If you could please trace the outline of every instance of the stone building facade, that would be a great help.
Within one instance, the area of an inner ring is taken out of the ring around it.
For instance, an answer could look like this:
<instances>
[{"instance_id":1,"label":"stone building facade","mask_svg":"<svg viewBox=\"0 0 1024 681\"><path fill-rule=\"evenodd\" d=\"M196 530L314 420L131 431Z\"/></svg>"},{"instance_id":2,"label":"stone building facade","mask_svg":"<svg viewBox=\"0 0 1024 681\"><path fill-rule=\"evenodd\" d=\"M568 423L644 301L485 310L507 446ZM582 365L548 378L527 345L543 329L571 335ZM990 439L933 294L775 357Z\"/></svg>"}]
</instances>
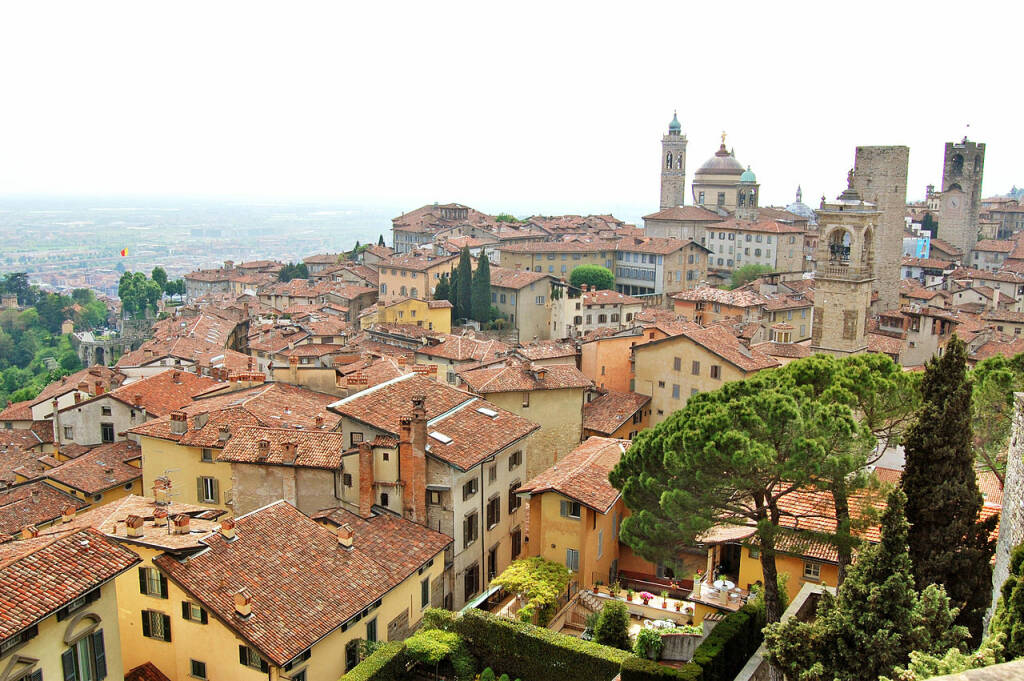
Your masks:
<instances>
[{"instance_id":1,"label":"stone building facade","mask_svg":"<svg viewBox=\"0 0 1024 681\"><path fill-rule=\"evenodd\" d=\"M946 143L944 153L941 202L939 218L938 237L960 248L967 255L973 248L978 239L979 220L985 151L985 144L968 141L966 137L959 143Z\"/></svg>"},{"instance_id":2,"label":"stone building facade","mask_svg":"<svg viewBox=\"0 0 1024 681\"><path fill-rule=\"evenodd\" d=\"M683 205L685 197L685 169L687 138L681 132L681 126L675 112L668 131L662 138L661 171L661 190L660 209L663 210Z\"/></svg>"},{"instance_id":3,"label":"stone building facade","mask_svg":"<svg viewBox=\"0 0 1024 681\"><path fill-rule=\"evenodd\" d=\"M900 263L905 225L905 213L909 156L909 146L861 146L856 149L854 172L854 187L862 199L875 205L880 214L874 236L874 266L872 274L879 297L879 310L897 309L900 274Z\"/></svg>"},{"instance_id":4,"label":"stone building facade","mask_svg":"<svg viewBox=\"0 0 1024 681\"><path fill-rule=\"evenodd\" d=\"M992 605L986 617L986 627L1000 596L1000 590L1009 573L1010 553L1014 547L1024 541L1024 393L1014 393L1014 412L1003 492L1003 505L1001 513L993 574L993 588Z\"/></svg>"}]
</instances>

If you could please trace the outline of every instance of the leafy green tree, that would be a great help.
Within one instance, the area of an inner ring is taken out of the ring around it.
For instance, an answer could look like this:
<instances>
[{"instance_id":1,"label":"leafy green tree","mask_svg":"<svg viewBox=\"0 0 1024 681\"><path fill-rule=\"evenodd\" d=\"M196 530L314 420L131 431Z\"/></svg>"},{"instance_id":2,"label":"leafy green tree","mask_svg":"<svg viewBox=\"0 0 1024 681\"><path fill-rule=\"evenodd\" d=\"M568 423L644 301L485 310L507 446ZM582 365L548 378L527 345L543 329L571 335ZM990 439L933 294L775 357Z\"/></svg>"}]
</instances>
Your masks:
<instances>
[{"instance_id":1,"label":"leafy green tree","mask_svg":"<svg viewBox=\"0 0 1024 681\"><path fill-rule=\"evenodd\" d=\"M937 238L938 223L931 213L926 212L922 219L921 226L922 230L929 232L932 238Z\"/></svg>"},{"instance_id":2,"label":"leafy green tree","mask_svg":"<svg viewBox=\"0 0 1024 681\"><path fill-rule=\"evenodd\" d=\"M287 282L296 279L309 279L308 266L304 263L292 263L288 262L278 273L278 280L282 282Z\"/></svg>"},{"instance_id":3,"label":"leafy green tree","mask_svg":"<svg viewBox=\"0 0 1024 681\"><path fill-rule=\"evenodd\" d=\"M627 651L632 648L628 631L629 621L629 615L626 605L622 602L615 599L606 603L601 609L594 633L594 642Z\"/></svg>"},{"instance_id":4,"label":"leafy green tree","mask_svg":"<svg viewBox=\"0 0 1024 681\"><path fill-rule=\"evenodd\" d=\"M452 303L456 306L455 319L467 319L472 316L472 270L471 257L468 247L464 247L461 252L457 272L453 274L453 287L456 293L456 300Z\"/></svg>"},{"instance_id":5,"label":"leafy green tree","mask_svg":"<svg viewBox=\"0 0 1024 681\"><path fill-rule=\"evenodd\" d=\"M69 297L51 293L43 293L39 297L35 305L40 321L45 329L51 333L59 333L64 320L69 318L70 312L66 309L73 303Z\"/></svg>"},{"instance_id":6,"label":"leafy green tree","mask_svg":"<svg viewBox=\"0 0 1024 681\"><path fill-rule=\"evenodd\" d=\"M808 623L794 617L782 624L770 624L765 632L769 658L793 681L873 681L908 662L912 650L941 655L968 637L967 629L953 624L958 612L941 587L930 585L922 592L916 591L907 543L908 525L904 512L906 497L897 487L890 494L882 520L881 543L864 549L835 596L824 592L818 605L817 617Z\"/></svg>"},{"instance_id":7,"label":"leafy green tree","mask_svg":"<svg viewBox=\"0 0 1024 681\"><path fill-rule=\"evenodd\" d=\"M991 622L990 635L1003 635L1006 659L1024 658L1024 542L1012 550L1010 561L1009 574L1001 588L1001 595Z\"/></svg>"},{"instance_id":8,"label":"leafy green tree","mask_svg":"<svg viewBox=\"0 0 1024 681\"><path fill-rule=\"evenodd\" d=\"M17 295L19 304L23 306L29 306L35 304L38 294L38 289L30 285L27 273L23 272L11 272L3 275L3 278L0 282L0 292L5 293L11 293Z\"/></svg>"},{"instance_id":9,"label":"leafy green tree","mask_svg":"<svg viewBox=\"0 0 1024 681\"><path fill-rule=\"evenodd\" d=\"M772 267L760 264L747 264L738 268L731 273L731 288L737 288L775 270Z\"/></svg>"},{"instance_id":10,"label":"leafy green tree","mask_svg":"<svg viewBox=\"0 0 1024 681\"><path fill-rule=\"evenodd\" d=\"M362 248L359 241L357 240L352 250L349 254L348 257L349 260L356 260L358 256L362 251Z\"/></svg>"},{"instance_id":11,"label":"leafy green tree","mask_svg":"<svg viewBox=\"0 0 1024 681\"><path fill-rule=\"evenodd\" d=\"M532 622L536 614L538 626L546 626L555 612L559 596L564 592L570 580L570 573L564 565L537 556L514 561L497 577L492 582L492 586L502 586L508 591L527 598L526 603L517 614L521 621Z\"/></svg>"},{"instance_id":12,"label":"leafy green tree","mask_svg":"<svg viewBox=\"0 0 1024 681\"><path fill-rule=\"evenodd\" d=\"M997 355L978 363L971 372L972 392L972 431L975 454L978 463L996 476L1002 486L1005 480L1007 444L1012 424L1014 392L1024 390L1024 354L1020 354L1011 359Z\"/></svg>"},{"instance_id":13,"label":"leafy green tree","mask_svg":"<svg viewBox=\"0 0 1024 681\"><path fill-rule=\"evenodd\" d=\"M165 290L168 280L167 272L161 267L157 265L152 271L150 278L160 286L161 290Z\"/></svg>"},{"instance_id":14,"label":"leafy green tree","mask_svg":"<svg viewBox=\"0 0 1024 681\"><path fill-rule=\"evenodd\" d=\"M621 523L621 540L650 561L671 564L678 560L678 546L696 544L707 531L716 526L738 526L753 529L760 548L760 561L764 579L766 620L777 623L781 615L775 555L779 534L787 532L782 521L799 524L800 519L782 506L788 496L811 487L828 459L831 446L851 447L846 439L865 436L848 405L808 398L808 390L795 385L781 372L762 372L750 378L726 384L720 390L693 395L682 409L651 429L641 432L608 477L621 493L632 514Z\"/></svg>"},{"instance_id":15,"label":"leafy green tree","mask_svg":"<svg viewBox=\"0 0 1024 681\"><path fill-rule=\"evenodd\" d=\"M900 484L907 496L907 518L910 523L909 544L915 579L920 590L930 584L943 585L960 612L957 622L967 627L976 642L980 642L983 616L990 603L992 570L990 561L994 553L994 542L989 538L998 519L996 515L983 522L979 520L983 499L976 480L971 422L972 390L966 374L966 345L954 334L942 356L928 361L921 385L922 405L905 441L906 463Z\"/></svg>"},{"instance_id":16,"label":"leafy green tree","mask_svg":"<svg viewBox=\"0 0 1024 681\"><path fill-rule=\"evenodd\" d=\"M118 295L121 300L124 313L129 317L138 318L144 318L148 312L156 312L158 303L163 295L163 289L159 284L147 278L145 274L140 272L125 272L119 282Z\"/></svg>"},{"instance_id":17,"label":"leafy green tree","mask_svg":"<svg viewBox=\"0 0 1024 681\"><path fill-rule=\"evenodd\" d=\"M471 296L472 304L472 318L484 325L491 320L491 282L488 256L483 251L478 259L477 267L472 278L472 292Z\"/></svg>"},{"instance_id":18,"label":"leafy green tree","mask_svg":"<svg viewBox=\"0 0 1024 681\"><path fill-rule=\"evenodd\" d=\"M593 289L602 290L610 290L614 288L614 274L608 269L599 265L589 264L579 266L572 270L570 274L570 284L575 287L580 288L584 283Z\"/></svg>"},{"instance_id":19,"label":"leafy green tree","mask_svg":"<svg viewBox=\"0 0 1024 681\"><path fill-rule=\"evenodd\" d=\"M435 287L433 295L433 300L447 300L451 301L452 295L451 283L448 273L442 273Z\"/></svg>"},{"instance_id":20,"label":"leafy green tree","mask_svg":"<svg viewBox=\"0 0 1024 681\"><path fill-rule=\"evenodd\" d=\"M953 675L969 670L994 665L1004 660L1003 634L985 639L976 651L963 653L958 646L951 648L942 656L916 651L910 652L910 662L904 667L898 665L892 678L886 676L880 677L879 681L923 681L939 676Z\"/></svg>"},{"instance_id":21,"label":"leafy green tree","mask_svg":"<svg viewBox=\"0 0 1024 681\"><path fill-rule=\"evenodd\" d=\"M495 221L501 223L524 223L525 221L519 219L508 213L500 213L495 216Z\"/></svg>"}]
</instances>

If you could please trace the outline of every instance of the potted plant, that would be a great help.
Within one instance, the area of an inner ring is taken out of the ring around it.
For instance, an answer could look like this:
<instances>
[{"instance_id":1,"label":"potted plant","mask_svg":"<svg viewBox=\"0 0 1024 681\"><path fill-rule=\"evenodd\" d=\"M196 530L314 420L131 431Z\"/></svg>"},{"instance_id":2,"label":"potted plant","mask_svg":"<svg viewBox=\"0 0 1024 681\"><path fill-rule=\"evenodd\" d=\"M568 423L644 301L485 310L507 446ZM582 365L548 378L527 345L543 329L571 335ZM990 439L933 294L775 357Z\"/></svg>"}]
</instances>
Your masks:
<instances>
[{"instance_id":1,"label":"potted plant","mask_svg":"<svg viewBox=\"0 0 1024 681\"><path fill-rule=\"evenodd\" d=\"M650 601L654 596L653 594L647 591L642 591L639 595L644 605L648 605Z\"/></svg>"},{"instance_id":2,"label":"potted plant","mask_svg":"<svg viewBox=\"0 0 1024 681\"><path fill-rule=\"evenodd\" d=\"M617 598L621 597L621 591L622 591L620 582L618 580L614 580L610 586L610 597Z\"/></svg>"},{"instance_id":3,"label":"potted plant","mask_svg":"<svg viewBox=\"0 0 1024 681\"><path fill-rule=\"evenodd\" d=\"M629 601L632 602L636 593L633 589L627 589L627 596Z\"/></svg>"},{"instance_id":4,"label":"potted plant","mask_svg":"<svg viewBox=\"0 0 1024 681\"><path fill-rule=\"evenodd\" d=\"M634 654L640 657L652 660L658 660L664 645L660 634L657 630L651 629L641 629L638 633L635 640L633 650Z\"/></svg>"},{"instance_id":5,"label":"potted plant","mask_svg":"<svg viewBox=\"0 0 1024 681\"><path fill-rule=\"evenodd\" d=\"M675 600L675 608L677 612L681 612L682 603L679 599Z\"/></svg>"},{"instance_id":6,"label":"potted plant","mask_svg":"<svg viewBox=\"0 0 1024 681\"><path fill-rule=\"evenodd\" d=\"M592 590L595 595L600 594L600 588L603 584L604 583L600 580L596 580L593 586Z\"/></svg>"},{"instance_id":7,"label":"potted plant","mask_svg":"<svg viewBox=\"0 0 1024 681\"><path fill-rule=\"evenodd\" d=\"M667 591L663 590L664 591L661 591L660 595L663 600L662 606L663 608L668 609L668 595L669 595Z\"/></svg>"}]
</instances>

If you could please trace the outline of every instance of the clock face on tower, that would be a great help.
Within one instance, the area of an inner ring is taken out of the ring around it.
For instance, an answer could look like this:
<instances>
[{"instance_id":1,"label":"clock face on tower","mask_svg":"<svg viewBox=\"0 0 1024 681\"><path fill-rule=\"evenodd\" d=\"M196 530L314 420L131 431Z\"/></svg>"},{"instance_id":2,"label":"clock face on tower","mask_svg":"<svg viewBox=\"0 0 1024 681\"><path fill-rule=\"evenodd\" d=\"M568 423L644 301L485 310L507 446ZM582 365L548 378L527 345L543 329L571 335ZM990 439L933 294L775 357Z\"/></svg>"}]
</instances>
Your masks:
<instances>
[{"instance_id":1,"label":"clock face on tower","mask_svg":"<svg viewBox=\"0 0 1024 681\"><path fill-rule=\"evenodd\" d=\"M959 199L957 198L950 198L950 203L953 208L957 208L959 205Z\"/></svg>"}]
</instances>

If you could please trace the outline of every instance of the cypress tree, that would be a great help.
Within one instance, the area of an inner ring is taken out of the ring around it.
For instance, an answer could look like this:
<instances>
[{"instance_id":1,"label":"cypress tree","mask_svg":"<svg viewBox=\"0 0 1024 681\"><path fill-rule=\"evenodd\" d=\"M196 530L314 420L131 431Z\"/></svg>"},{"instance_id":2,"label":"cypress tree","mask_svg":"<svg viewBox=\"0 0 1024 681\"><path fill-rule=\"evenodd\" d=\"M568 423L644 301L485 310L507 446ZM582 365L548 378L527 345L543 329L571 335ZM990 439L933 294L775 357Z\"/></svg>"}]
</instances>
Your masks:
<instances>
[{"instance_id":1,"label":"cypress tree","mask_svg":"<svg viewBox=\"0 0 1024 681\"><path fill-rule=\"evenodd\" d=\"M434 289L433 298L435 300L447 300L451 301L451 285L448 273L443 273Z\"/></svg>"},{"instance_id":2,"label":"cypress tree","mask_svg":"<svg viewBox=\"0 0 1024 681\"><path fill-rule=\"evenodd\" d=\"M994 553L994 544L989 538L997 520L995 516L982 523L978 519L984 502L975 476L971 412L972 389L966 374L966 346L955 334L942 356L929 361L921 384L922 406L905 440L906 462L901 485L907 497L907 519L911 524L908 541L915 579L919 590L932 583L944 586L954 605L960 609L957 623L967 627L976 642L980 640L983 615L990 602L992 572L990 561Z\"/></svg>"},{"instance_id":3,"label":"cypress tree","mask_svg":"<svg viewBox=\"0 0 1024 681\"><path fill-rule=\"evenodd\" d=\"M457 300L452 302L456 307L455 318L460 319L467 319L471 317L472 311L472 266L468 247L464 247L461 252L457 273L453 279L453 287L455 291Z\"/></svg>"},{"instance_id":4,"label":"cypress tree","mask_svg":"<svg viewBox=\"0 0 1024 681\"><path fill-rule=\"evenodd\" d=\"M378 246L385 246L385 241L382 233L381 235L380 233L378 241Z\"/></svg>"},{"instance_id":5,"label":"cypress tree","mask_svg":"<svg viewBox=\"0 0 1024 681\"><path fill-rule=\"evenodd\" d=\"M477 268L472 277L472 317L482 324L490 321L491 303L489 261L485 251L478 258Z\"/></svg>"}]
</instances>

